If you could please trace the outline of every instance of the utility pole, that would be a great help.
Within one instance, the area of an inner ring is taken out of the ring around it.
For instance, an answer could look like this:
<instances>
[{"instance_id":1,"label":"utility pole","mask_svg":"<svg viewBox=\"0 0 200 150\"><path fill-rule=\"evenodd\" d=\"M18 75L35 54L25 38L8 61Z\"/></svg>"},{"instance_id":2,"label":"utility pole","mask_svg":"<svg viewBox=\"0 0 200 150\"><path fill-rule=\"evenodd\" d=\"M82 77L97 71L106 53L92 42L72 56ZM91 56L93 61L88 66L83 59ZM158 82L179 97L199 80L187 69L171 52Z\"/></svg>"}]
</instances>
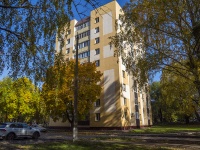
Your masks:
<instances>
[{"instance_id":1,"label":"utility pole","mask_svg":"<svg viewBox=\"0 0 200 150\"><path fill-rule=\"evenodd\" d=\"M74 75L74 88L75 86L74 91L74 115L73 122L74 120L73 125L73 141L76 141L78 138L78 124L77 113L78 97L78 44L79 40L78 36L78 32L77 31L76 44L76 56L75 60Z\"/></svg>"}]
</instances>

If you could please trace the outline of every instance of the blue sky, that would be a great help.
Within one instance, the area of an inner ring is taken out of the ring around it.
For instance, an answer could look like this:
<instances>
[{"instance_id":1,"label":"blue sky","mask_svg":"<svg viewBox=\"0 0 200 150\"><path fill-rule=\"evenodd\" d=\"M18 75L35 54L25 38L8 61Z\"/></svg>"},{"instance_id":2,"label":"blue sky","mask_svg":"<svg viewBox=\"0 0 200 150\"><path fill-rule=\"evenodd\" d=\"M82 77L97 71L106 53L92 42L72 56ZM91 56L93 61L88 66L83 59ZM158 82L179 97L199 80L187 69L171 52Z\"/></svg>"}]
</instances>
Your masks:
<instances>
[{"instance_id":1,"label":"blue sky","mask_svg":"<svg viewBox=\"0 0 200 150\"><path fill-rule=\"evenodd\" d=\"M99 4L99 5L103 5L112 1L113 0L95 0L100 3ZM128 0L117 0L117 1L122 8L125 4L126 3L130 1ZM2 75L0 75L0 80L1 80L5 77L7 76L8 72L9 71L5 70L4 71ZM73 13L74 11L74 15L75 19L80 20L81 19L77 14L74 9ZM160 74L158 73L154 78L155 81L159 81L160 79ZM90 15L90 11L93 9L91 7L91 10L88 9L85 13L84 15L89 16Z\"/></svg>"},{"instance_id":2,"label":"blue sky","mask_svg":"<svg viewBox=\"0 0 200 150\"><path fill-rule=\"evenodd\" d=\"M74 16L73 20L75 18L76 20L80 20L84 18L85 18L85 17L90 15L90 11L94 9L95 8L92 8L89 4L85 7L78 6L78 10L79 12L83 12L84 10L84 15L80 15L80 16L75 12L77 11L72 11L74 12ZM96 7L104 5L114 0L96 0L96 1L98 4L98 6ZM117 0L117 1L122 8L125 4L126 3L131 1L129 0ZM79 1L85 2L83 1L85 0L81 0ZM74 2L78 2L78 0L76 1ZM82 3L84 4L86 3Z\"/></svg>"}]
</instances>

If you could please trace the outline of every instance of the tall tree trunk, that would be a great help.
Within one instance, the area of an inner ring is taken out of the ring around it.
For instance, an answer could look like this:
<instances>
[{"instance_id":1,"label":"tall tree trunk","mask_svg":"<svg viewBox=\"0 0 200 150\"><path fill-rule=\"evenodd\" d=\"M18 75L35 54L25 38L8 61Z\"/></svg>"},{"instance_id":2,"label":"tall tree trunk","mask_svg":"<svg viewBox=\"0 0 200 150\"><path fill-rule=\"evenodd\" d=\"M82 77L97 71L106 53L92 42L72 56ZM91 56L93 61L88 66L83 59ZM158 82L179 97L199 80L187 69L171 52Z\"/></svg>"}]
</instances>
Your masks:
<instances>
[{"instance_id":1,"label":"tall tree trunk","mask_svg":"<svg viewBox=\"0 0 200 150\"><path fill-rule=\"evenodd\" d=\"M189 124L189 118L191 117L186 115L185 118L185 123L188 124Z\"/></svg>"},{"instance_id":2,"label":"tall tree trunk","mask_svg":"<svg viewBox=\"0 0 200 150\"><path fill-rule=\"evenodd\" d=\"M162 109L160 107L159 112L159 117L161 124L163 122Z\"/></svg>"},{"instance_id":3,"label":"tall tree trunk","mask_svg":"<svg viewBox=\"0 0 200 150\"><path fill-rule=\"evenodd\" d=\"M195 110L195 114L198 121L199 123L200 121L200 117L197 111L198 110Z\"/></svg>"}]
</instances>

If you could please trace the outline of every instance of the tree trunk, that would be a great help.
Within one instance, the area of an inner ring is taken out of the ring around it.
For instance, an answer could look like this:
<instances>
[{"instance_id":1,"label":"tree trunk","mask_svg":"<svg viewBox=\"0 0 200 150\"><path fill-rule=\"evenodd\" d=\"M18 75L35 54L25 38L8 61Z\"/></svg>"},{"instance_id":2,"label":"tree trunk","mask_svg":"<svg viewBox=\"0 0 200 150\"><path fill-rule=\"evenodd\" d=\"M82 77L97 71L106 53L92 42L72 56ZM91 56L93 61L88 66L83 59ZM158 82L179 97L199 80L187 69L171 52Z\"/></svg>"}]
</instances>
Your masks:
<instances>
[{"instance_id":1,"label":"tree trunk","mask_svg":"<svg viewBox=\"0 0 200 150\"><path fill-rule=\"evenodd\" d=\"M189 124L189 120L190 116L185 116L185 123L188 124Z\"/></svg>"},{"instance_id":2,"label":"tree trunk","mask_svg":"<svg viewBox=\"0 0 200 150\"><path fill-rule=\"evenodd\" d=\"M200 117L197 111L195 109L195 114L198 121L199 123L200 121Z\"/></svg>"},{"instance_id":3,"label":"tree trunk","mask_svg":"<svg viewBox=\"0 0 200 150\"><path fill-rule=\"evenodd\" d=\"M161 124L163 122L162 109L160 107L159 112L159 117Z\"/></svg>"}]
</instances>

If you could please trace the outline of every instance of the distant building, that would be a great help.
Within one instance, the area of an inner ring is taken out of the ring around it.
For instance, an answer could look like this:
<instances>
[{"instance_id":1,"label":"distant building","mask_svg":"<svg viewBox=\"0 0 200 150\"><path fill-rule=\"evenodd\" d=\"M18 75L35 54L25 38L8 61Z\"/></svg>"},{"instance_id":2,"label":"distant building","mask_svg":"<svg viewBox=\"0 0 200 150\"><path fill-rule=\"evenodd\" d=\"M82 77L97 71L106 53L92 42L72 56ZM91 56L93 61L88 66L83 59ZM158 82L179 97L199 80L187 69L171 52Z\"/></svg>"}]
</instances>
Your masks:
<instances>
[{"instance_id":1,"label":"distant building","mask_svg":"<svg viewBox=\"0 0 200 150\"><path fill-rule=\"evenodd\" d=\"M110 45L110 41L108 38L116 34L115 23L121 13L119 4L115 1L111 1L111 2L96 9L91 11L90 16L80 21L75 20L71 20L70 24L70 28L66 34L68 34L67 38L65 41L65 46L63 47L63 51L66 55L67 59L75 59L75 53L74 53L76 42L75 36L78 34L79 39L78 48L78 57L80 62L96 62L96 65L103 74L102 78L104 85L100 97L95 103L93 108L91 109L89 117L89 128L95 128L126 129L134 127L139 127L148 126L152 125L152 118L150 102L149 93L146 87L142 88L138 88L138 84L133 79L131 75L126 72L126 69L122 62L121 58L114 57L115 47ZM60 121L54 122L51 119L49 126L53 127L64 126L70 126L70 123L61 123ZM60 43L58 39L56 42L56 49L59 50Z\"/></svg>"}]
</instances>

